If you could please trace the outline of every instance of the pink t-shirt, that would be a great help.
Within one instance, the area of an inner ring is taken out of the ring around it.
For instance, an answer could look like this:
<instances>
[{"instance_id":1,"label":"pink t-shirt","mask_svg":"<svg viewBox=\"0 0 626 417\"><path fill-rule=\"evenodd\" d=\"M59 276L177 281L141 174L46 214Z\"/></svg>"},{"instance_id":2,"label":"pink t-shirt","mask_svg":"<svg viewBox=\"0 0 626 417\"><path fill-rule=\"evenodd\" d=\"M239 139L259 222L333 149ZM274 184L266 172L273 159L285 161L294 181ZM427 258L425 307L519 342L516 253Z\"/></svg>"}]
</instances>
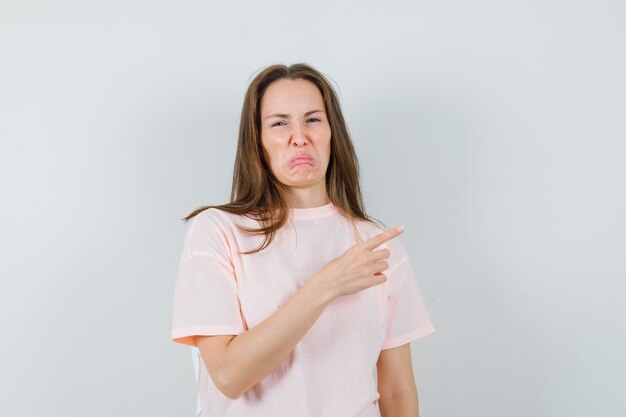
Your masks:
<instances>
[{"instance_id":1,"label":"pink t-shirt","mask_svg":"<svg viewBox=\"0 0 626 417\"><path fill-rule=\"evenodd\" d=\"M203 417L379 417L378 392L374 374L380 351L405 344L435 332L417 284L410 262L399 236L379 246L390 250L386 282L331 301L310 329L280 365L237 399L229 399L217 389L200 357L198 392ZM234 223L250 227L259 226L254 220L213 208L207 209L189 221L176 280L173 312L172 341L196 347L194 335L237 335L259 324L282 306L302 285L328 262L358 242L350 221L343 217L332 202L320 207L291 209L293 223L288 223L278 231L269 247L253 255L238 255L237 250L246 251L258 247L263 240L263 235L252 236L241 233ZM384 231L381 227L358 220L355 225L364 241Z\"/></svg>"}]
</instances>

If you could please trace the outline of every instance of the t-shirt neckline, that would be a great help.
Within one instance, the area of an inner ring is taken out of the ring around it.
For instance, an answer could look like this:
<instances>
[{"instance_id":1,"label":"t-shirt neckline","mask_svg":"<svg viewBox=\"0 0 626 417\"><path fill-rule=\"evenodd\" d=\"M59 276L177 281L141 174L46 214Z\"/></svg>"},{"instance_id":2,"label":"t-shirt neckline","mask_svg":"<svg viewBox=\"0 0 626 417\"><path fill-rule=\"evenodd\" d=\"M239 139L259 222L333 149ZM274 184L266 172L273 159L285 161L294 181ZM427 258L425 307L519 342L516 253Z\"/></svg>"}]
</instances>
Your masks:
<instances>
[{"instance_id":1,"label":"t-shirt neckline","mask_svg":"<svg viewBox=\"0 0 626 417\"><path fill-rule=\"evenodd\" d=\"M290 208L293 220L309 220L318 219L330 216L338 212L337 208L333 205L332 201L326 204L318 207L304 208Z\"/></svg>"}]
</instances>

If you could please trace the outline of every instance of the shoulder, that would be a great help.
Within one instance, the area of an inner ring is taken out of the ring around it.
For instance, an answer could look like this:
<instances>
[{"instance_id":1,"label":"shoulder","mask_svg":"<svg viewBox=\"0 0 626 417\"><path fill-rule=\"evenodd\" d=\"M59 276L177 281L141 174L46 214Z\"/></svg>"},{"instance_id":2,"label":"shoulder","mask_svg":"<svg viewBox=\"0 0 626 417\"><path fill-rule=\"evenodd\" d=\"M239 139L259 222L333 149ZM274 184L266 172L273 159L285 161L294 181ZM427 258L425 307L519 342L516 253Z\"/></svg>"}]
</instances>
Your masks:
<instances>
[{"instance_id":1,"label":"shoulder","mask_svg":"<svg viewBox=\"0 0 626 417\"><path fill-rule=\"evenodd\" d=\"M204 210L199 213L190 220L190 225L194 228L202 228L228 230L233 230L235 223L240 223L245 222L246 216L230 213L215 207L211 207Z\"/></svg>"},{"instance_id":2,"label":"shoulder","mask_svg":"<svg viewBox=\"0 0 626 417\"><path fill-rule=\"evenodd\" d=\"M241 229L255 229L259 227L259 223L243 214L237 214L228 212L215 207L211 207L200 212L190 220L189 229L189 233L198 235L202 235L206 238L219 239L224 243L226 243L241 239L245 240L250 237Z\"/></svg>"},{"instance_id":3,"label":"shoulder","mask_svg":"<svg viewBox=\"0 0 626 417\"><path fill-rule=\"evenodd\" d=\"M198 213L188 221L187 234L187 239L199 239L213 241L221 241L225 243L232 239L233 231L234 226L230 218L230 214L217 208L211 207Z\"/></svg>"},{"instance_id":4,"label":"shoulder","mask_svg":"<svg viewBox=\"0 0 626 417\"><path fill-rule=\"evenodd\" d=\"M187 230L185 235L185 239L183 257L188 257L194 254L203 253L211 253L223 259L231 258L230 248L233 246L233 241L235 240L229 220L225 213L221 210L211 207L200 212L190 219L187 223Z\"/></svg>"},{"instance_id":5,"label":"shoulder","mask_svg":"<svg viewBox=\"0 0 626 417\"><path fill-rule=\"evenodd\" d=\"M190 218L190 223L203 225L220 224L224 223L227 218L226 215L227 213L219 209L214 207L210 207L200 212L191 219Z\"/></svg>"}]
</instances>

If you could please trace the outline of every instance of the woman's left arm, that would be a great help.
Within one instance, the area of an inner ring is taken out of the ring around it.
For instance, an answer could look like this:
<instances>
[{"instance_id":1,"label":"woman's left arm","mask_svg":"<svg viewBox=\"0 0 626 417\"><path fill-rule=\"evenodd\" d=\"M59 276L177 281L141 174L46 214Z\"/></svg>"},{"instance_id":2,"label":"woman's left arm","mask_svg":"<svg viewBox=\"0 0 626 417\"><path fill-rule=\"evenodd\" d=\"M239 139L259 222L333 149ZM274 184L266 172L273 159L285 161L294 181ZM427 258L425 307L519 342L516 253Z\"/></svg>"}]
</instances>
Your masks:
<instances>
[{"instance_id":1,"label":"woman's left arm","mask_svg":"<svg viewBox=\"0 0 626 417\"><path fill-rule=\"evenodd\" d=\"M410 345L411 344L407 343L396 347L382 350L377 361L377 368L378 390L380 397L378 401L381 417L419 417L418 397L413 372Z\"/></svg>"}]
</instances>

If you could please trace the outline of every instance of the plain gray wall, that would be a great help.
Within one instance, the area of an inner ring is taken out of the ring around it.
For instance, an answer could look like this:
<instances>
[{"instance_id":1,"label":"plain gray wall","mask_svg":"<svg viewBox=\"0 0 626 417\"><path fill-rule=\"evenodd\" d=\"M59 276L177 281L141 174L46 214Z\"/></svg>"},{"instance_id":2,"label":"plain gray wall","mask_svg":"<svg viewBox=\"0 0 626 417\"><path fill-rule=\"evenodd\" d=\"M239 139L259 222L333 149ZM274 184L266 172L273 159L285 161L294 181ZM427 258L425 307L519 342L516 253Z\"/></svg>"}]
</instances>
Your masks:
<instances>
[{"instance_id":1,"label":"plain gray wall","mask_svg":"<svg viewBox=\"0 0 626 417\"><path fill-rule=\"evenodd\" d=\"M624 317L626 254L625 81L626 5L617 1L270 2L154 1L0 1L0 85L1 277L0 414L8 416L193 416L195 409L195 382L188 348L169 341L174 282L185 226L179 219L200 205L227 202L243 95L254 72L269 64L307 62L330 76L335 82L361 164L368 212L389 225L406 224L403 236L437 332L411 344L422 417L625 416L626 332Z\"/></svg>"}]
</instances>

